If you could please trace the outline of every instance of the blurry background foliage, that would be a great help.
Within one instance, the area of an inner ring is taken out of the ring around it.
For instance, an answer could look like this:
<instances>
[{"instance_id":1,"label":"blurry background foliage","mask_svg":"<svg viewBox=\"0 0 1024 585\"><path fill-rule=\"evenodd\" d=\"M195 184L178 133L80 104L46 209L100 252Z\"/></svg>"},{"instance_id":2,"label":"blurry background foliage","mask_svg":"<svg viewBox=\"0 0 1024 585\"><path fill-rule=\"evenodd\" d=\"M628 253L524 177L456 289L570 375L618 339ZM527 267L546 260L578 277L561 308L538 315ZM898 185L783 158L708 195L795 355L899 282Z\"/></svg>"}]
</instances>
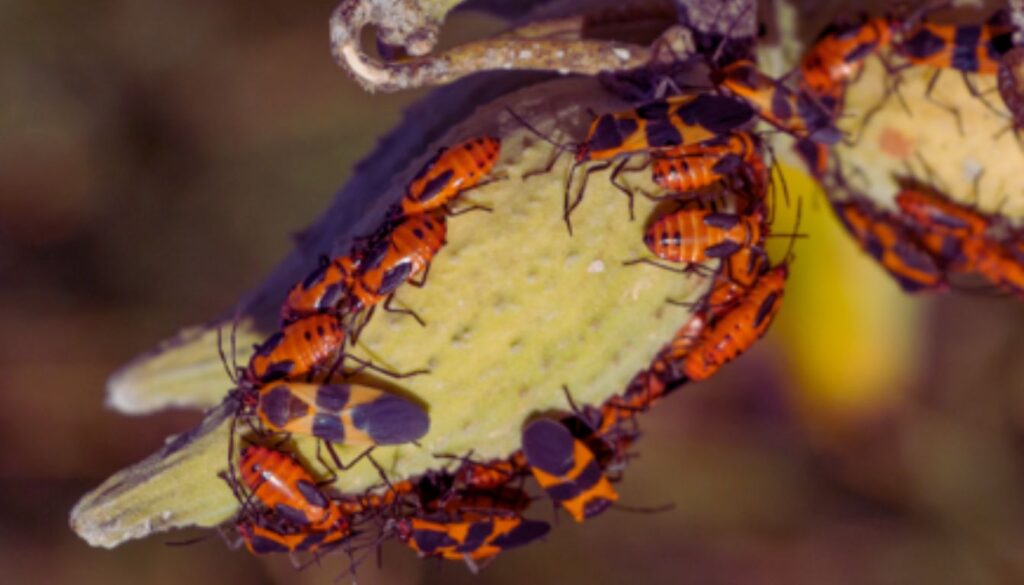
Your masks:
<instances>
[{"instance_id":1,"label":"blurry background foliage","mask_svg":"<svg viewBox=\"0 0 1024 585\"><path fill-rule=\"evenodd\" d=\"M52 0L0 4L0 332L5 340L0 357L0 440L0 571L10 583L280 583L333 582L344 562L336 557L297 575L285 558L258 560L241 551L228 555L216 534L186 549L163 545L185 533L128 544L114 551L92 550L65 528L68 510L77 497L119 468L152 452L166 436L199 421L192 411L126 419L102 408L104 378L119 365L183 325L215 316L258 280L290 247L289 236L317 215L357 161L420 93L366 96L335 67L327 51L326 20L335 2L111 0L87 3ZM790 172L789 190L804 195L803 240L779 324L752 353L708 382L686 388L642 419L646 436L621 488L624 503L640 507L675 502L676 510L652 516L612 511L583 527L562 522L545 543L510 553L476 579L459 567L420 562L400 545L387 545L383 570L367 564L359 576L366 583L671 582L712 583L1007 583L1024 581L1024 455L1024 305L1009 299L967 294L909 299L841 233L825 202L804 178ZM459 12L443 27L446 45L502 28L491 18Z\"/></svg>"}]
</instances>

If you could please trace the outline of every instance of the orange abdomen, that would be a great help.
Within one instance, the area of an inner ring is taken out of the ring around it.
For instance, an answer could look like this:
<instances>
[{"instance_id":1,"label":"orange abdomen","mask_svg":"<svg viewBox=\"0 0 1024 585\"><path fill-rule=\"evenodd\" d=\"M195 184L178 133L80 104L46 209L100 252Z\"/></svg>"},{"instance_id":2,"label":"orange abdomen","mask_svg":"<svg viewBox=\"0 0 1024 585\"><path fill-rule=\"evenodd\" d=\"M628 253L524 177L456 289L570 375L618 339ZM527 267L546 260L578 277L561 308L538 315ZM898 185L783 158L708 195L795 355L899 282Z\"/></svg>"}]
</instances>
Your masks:
<instances>
[{"instance_id":1,"label":"orange abdomen","mask_svg":"<svg viewBox=\"0 0 1024 585\"><path fill-rule=\"evenodd\" d=\"M765 273L734 308L704 329L682 364L682 372L692 380L702 380L708 378L724 365L748 350L766 331L780 308L786 277L788 273L786 266L782 265Z\"/></svg>"},{"instance_id":2,"label":"orange abdomen","mask_svg":"<svg viewBox=\"0 0 1024 585\"><path fill-rule=\"evenodd\" d=\"M250 360L245 379L254 385L261 385L274 380L308 375L313 372L314 368L323 364L342 350L346 336L341 319L334 314L316 314L293 322L258 346Z\"/></svg>"},{"instance_id":3,"label":"orange abdomen","mask_svg":"<svg viewBox=\"0 0 1024 585\"><path fill-rule=\"evenodd\" d=\"M449 203L463 191L476 185L493 169L500 153L500 140L493 137L478 137L441 150L420 171L410 183L402 203L402 210L408 216L439 208Z\"/></svg>"}]
</instances>

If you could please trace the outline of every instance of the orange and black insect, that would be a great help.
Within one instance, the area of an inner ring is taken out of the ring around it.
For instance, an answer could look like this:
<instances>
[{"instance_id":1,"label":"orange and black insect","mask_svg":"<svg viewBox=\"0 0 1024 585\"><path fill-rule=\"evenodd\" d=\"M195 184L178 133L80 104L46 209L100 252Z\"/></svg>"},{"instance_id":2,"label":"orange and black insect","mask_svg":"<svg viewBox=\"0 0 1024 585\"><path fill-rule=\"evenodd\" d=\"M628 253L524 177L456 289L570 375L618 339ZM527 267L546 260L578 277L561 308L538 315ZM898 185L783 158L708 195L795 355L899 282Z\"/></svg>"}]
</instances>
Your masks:
<instances>
[{"instance_id":1,"label":"orange and black insect","mask_svg":"<svg viewBox=\"0 0 1024 585\"><path fill-rule=\"evenodd\" d=\"M740 128L752 120L755 112L744 101L712 94L676 95L647 103L630 110L599 115L592 123L584 140L575 147L575 163L571 169L565 195L565 220L571 234L570 215L582 201L586 188L587 179L591 173L610 167L618 161L610 177L612 183L630 198L630 210L632 214L632 194L615 180L632 155L650 154L687 144L698 143ZM576 168L587 161L598 161L602 164L590 166L584 171L580 186L575 196L572 195L572 183Z\"/></svg>"},{"instance_id":2,"label":"orange and black insect","mask_svg":"<svg viewBox=\"0 0 1024 585\"><path fill-rule=\"evenodd\" d=\"M951 201L933 191L920 188L911 188L905 187L896 195L896 202L902 213L919 225L933 231L963 239L982 235L990 226L992 219L978 212Z\"/></svg>"},{"instance_id":3,"label":"orange and black insect","mask_svg":"<svg viewBox=\"0 0 1024 585\"><path fill-rule=\"evenodd\" d=\"M441 511L451 516L466 519L485 517L503 516L508 517L517 516L527 509L532 500L523 489L506 486L498 486L484 490L458 490L444 499L440 507Z\"/></svg>"},{"instance_id":4,"label":"orange and black insect","mask_svg":"<svg viewBox=\"0 0 1024 585\"><path fill-rule=\"evenodd\" d=\"M944 276L934 257L920 242L911 229L893 215L877 210L868 201L850 200L832 204L838 217L863 250L876 259L897 281L905 292L917 292L923 290L941 290L945 288Z\"/></svg>"},{"instance_id":5,"label":"orange and black insect","mask_svg":"<svg viewBox=\"0 0 1024 585\"><path fill-rule=\"evenodd\" d=\"M353 275L359 263L350 256L342 256L330 260L323 258L319 266L289 291L281 310L282 323L287 324L300 318L320 313L338 310L352 292Z\"/></svg>"},{"instance_id":6,"label":"orange and black insect","mask_svg":"<svg viewBox=\"0 0 1024 585\"><path fill-rule=\"evenodd\" d=\"M1024 299L1024 264L1012 253L1011 249L1000 243L986 238L974 238L964 242L963 253L966 260L966 268L982 275L994 285L1007 292Z\"/></svg>"},{"instance_id":7,"label":"orange and black insect","mask_svg":"<svg viewBox=\"0 0 1024 585\"><path fill-rule=\"evenodd\" d=\"M657 185L674 192L687 192L699 189L738 175L745 176L751 192L759 196L767 190L768 172L755 138L749 132L736 132L715 137L700 143L682 146L652 155L652 179Z\"/></svg>"},{"instance_id":8,"label":"orange and black insect","mask_svg":"<svg viewBox=\"0 0 1024 585\"><path fill-rule=\"evenodd\" d=\"M546 535L551 528L547 522L531 520L516 516L510 517L497 516L489 518L469 520L429 519L416 517L398 520L395 525L398 538L422 556L466 561L475 569L475 561L488 561L503 551L528 544Z\"/></svg>"},{"instance_id":9,"label":"orange and black insect","mask_svg":"<svg viewBox=\"0 0 1024 585\"><path fill-rule=\"evenodd\" d=\"M674 96L647 103L630 110L599 115L591 124L585 139L576 148L575 158L577 163L589 161L604 161L634 154L654 152L687 144L697 143L740 128L753 118L754 112L744 102L726 97L709 94L691 94Z\"/></svg>"},{"instance_id":10,"label":"orange and black insect","mask_svg":"<svg viewBox=\"0 0 1024 585\"><path fill-rule=\"evenodd\" d=\"M239 462L242 481L257 500L280 517L295 525L319 531L337 530L348 531L348 521L336 504L328 499L320 490L310 474L294 456L289 453L260 446L249 445L242 449Z\"/></svg>"},{"instance_id":11,"label":"orange and black insect","mask_svg":"<svg viewBox=\"0 0 1024 585\"><path fill-rule=\"evenodd\" d=\"M827 145L815 141L808 138L804 138L796 141L793 146L793 150L804 163L811 175L819 180L823 178L828 169L828 157L829 151Z\"/></svg>"},{"instance_id":12,"label":"orange and black insect","mask_svg":"<svg viewBox=\"0 0 1024 585\"><path fill-rule=\"evenodd\" d=\"M741 248L734 254L723 260L722 270L716 275L711 289L702 303L700 309L707 311L710 319L716 319L729 310L734 303L748 290L752 287L768 268L768 259L763 250L752 248Z\"/></svg>"},{"instance_id":13,"label":"orange and black insect","mask_svg":"<svg viewBox=\"0 0 1024 585\"><path fill-rule=\"evenodd\" d=\"M911 64L956 70L966 73L997 74L1002 55L1012 48L1013 27L999 22L1001 14L997 13L990 22L982 25L960 25L919 22L903 33L901 39L893 44L895 52L903 57Z\"/></svg>"},{"instance_id":14,"label":"orange and black insect","mask_svg":"<svg viewBox=\"0 0 1024 585\"><path fill-rule=\"evenodd\" d=\"M760 247L764 239L764 215L759 207L747 214L739 214L719 212L709 203L694 201L687 204L681 209L658 218L645 230L644 242L650 251L658 257L668 261L696 265L711 259L725 258L744 248Z\"/></svg>"},{"instance_id":15,"label":"orange and black insect","mask_svg":"<svg viewBox=\"0 0 1024 585\"><path fill-rule=\"evenodd\" d=\"M498 138L487 136L470 139L450 147L441 149L432 159L425 164L409 184L401 204L401 213L410 216L441 208L445 208L461 193L477 185L491 172L500 155L501 143Z\"/></svg>"},{"instance_id":16,"label":"orange and black insect","mask_svg":"<svg viewBox=\"0 0 1024 585\"><path fill-rule=\"evenodd\" d=\"M488 490L503 486L520 477L526 469L526 463L521 451L518 451L507 459L501 459L488 462L476 462L465 460L455 472L455 482L470 489Z\"/></svg>"},{"instance_id":17,"label":"orange and black insect","mask_svg":"<svg viewBox=\"0 0 1024 585\"><path fill-rule=\"evenodd\" d=\"M253 396L255 411L263 425L272 431L310 435L332 443L366 446L381 446L402 444L417 440L428 432L430 419L421 406L405 398L369 386L357 384L314 384L279 381L263 385Z\"/></svg>"},{"instance_id":18,"label":"orange and black insect","mask_svg":"<svg viewBox=\"0 0 1024 585\"><path fill-rule=\"evenodd\" d=\"M250 552L255 555L262 555L276 553L287 553L291 554L303 552L311 553L316 557L339 545L353 534L350 530L344 530L340 527L325 531L302 529L290 532L281 532L269 526L247 519L243 519L236 524L236 530Z\"/></svg>"},{"instance_id":19,"label":"orange and black insect","mask_svg":"<svg viewBox=\"0 0 1024 585\"><path fill-rule=\"evenodd\" d=\"M802 58L800 63L801 85L805 91L819 100L830 110L835 111L845 91L845 85L860 73L866 59L888 45L892 39L892 29L888 19L881 17L870 18L866 17L855 23L833 23L828 26Z\"/></svg>"},{"instance_id":20,"label":"orange and black insect","mask_svg":"<svg viewBox=\"0 0 1024 585\"><path fill-rule=\"evenodd\" d=\"M680 357L681 363L674 364L690 379L695 381L709 378L723 366L745 352L764 335L780 308L788 271L787 264L782 264L770 270L760 277L733 308L716 320L704 325L685 355Z\"/></svg>"},{"instance_id":21,"label":"orange and black insect","mask_svg":"<svg viewBox=\"0 0 1024 585\"><path fill-rule=\"evenodd\" d=\"M348 516L354 516L376 512L388 507L394 507L401 503L402 497L415 491L418 485L410 480L405 480L390 485L387 490L381 493L374 493L370 492L356 496L345 496L335 501L343 513Z\"/></svg>"},{"instance_id":22,"label":"orange and black insect","mask_svg":"<svg viewBox=\"0 0 1024 585\"><path fill-rule=\"evenodd\" d=\"M808 138L817 142L831 144L839 141L843 134L833 125L831 115L813 98L802 92L794 92L778 81L760 72L752 61L740 60L712 73L716 84L723 86L733 94L746 101L761 118L780 129L793 135L798 138Z\"/></svg>"},{"instance_id":23,"label":"orange and black insect","mask_svg":"<svg viewBox=\"0 0 1024 585\"><path fill-rule=\"evenodd\" d=\"M367 249L354 276L354 285L351 290L352 298L350 309L356 311L374 306L394 293L398 286L405 282L421 287L424 282L432 259L445 243L446 231L446 220L443 215L435 213L424 213L401 218L393 227L388 228L387 237L381 237Z\"/></svg>"},{"instance_id":24,"label":"orange and black insect","mask_svg":"<svg viewBox=\"0 0 1024 585\"><path fill-rule=\"evenodd\" d=\"M605 475L594 454L583 441L574 438L567 427L559 422L547 419L538 419L528 424L524 430L522 440L523 451L533 476L554 502L566 509L577 522L581 522L602 512L618 499L618 495Z\"/></svg>"},{"instance_id":25,"label":"orange and black insect","mask_svg":"<svg viewBox=\"0 0 1024 585\"><path fill-rule=\"evenodd\" d=\"M597 432L603 434L625 422L634 418L635 414L647 411L653 404L679 386L668 379L671 372L662 352L654 358L648 369L638 372L629 383L625 391L620 395L609 398L601 408L601 419L602 423Z\"/></svg>"},{"instance_id":26,"label":"orange and black insect","mask_svg":"<svg viewBox=\"0 0 1024 585\"><path fill-rule=\"evenodd\" d=\"M256 347L242 380L253 386L260 386L276 380L311 375L317 367L326 363L329 359L340 355L346 340L346 332L340 317L332 314L315 314L291 323Z\"/></svg>"}]
</instances>

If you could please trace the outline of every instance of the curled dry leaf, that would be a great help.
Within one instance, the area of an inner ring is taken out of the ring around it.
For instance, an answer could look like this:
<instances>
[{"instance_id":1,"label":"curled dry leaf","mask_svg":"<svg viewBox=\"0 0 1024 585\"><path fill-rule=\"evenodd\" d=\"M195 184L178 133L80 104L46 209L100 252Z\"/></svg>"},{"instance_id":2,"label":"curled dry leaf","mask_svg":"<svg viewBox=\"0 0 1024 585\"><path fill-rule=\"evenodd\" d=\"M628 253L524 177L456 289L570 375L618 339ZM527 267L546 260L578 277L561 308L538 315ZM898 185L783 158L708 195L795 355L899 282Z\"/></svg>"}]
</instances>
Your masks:
<instances>
[{"instance_id":1,"label":"curled dry leaf","mask_svg":"<svg viewBox=\"0 0 1024 585\"><path fill-rule=\"evenodd\" d=\"M530 23L505 34L459 46L436 55L428 54L435 44L439 25L444 15L455 3L449 2L418 4L409 0L398 2L391 0L345 0L333 13L330 24L332 52L338 64L368 91L397 91L425 86L443 85L478 72L512 70L550 71L565 74L595 75L602 72L625 71L643 66L654 60L663 60L668 52L675 59L691 55L694 48L688 30L670 26L676 22L671 9L663 23L664 33L648 45L644 45L608 39L587 38L597 23L585 14ZM385 62L368 55L362 46L360 32L368 25L379 26L378 40L382 43L403 49L411 56ZM385 9L394 3L394 10Z\"/></svg>"},{"instance_id":2,"label":"curled dry leaf","mask_svg":"<svg viewBox=\"0 0 1024 585\"><path fill-rule=\"evenodd\" d=\"M643 369L690 314L690 309L667 301L694 301L705 293L711 280L647 266L625 266L623 262L647 255L641 236L653 203L637 198L637 219L630 222L626 198L610 185L605 173L592 175L583 203L573 215L574 236L569 236L562 221L563 197L571 157L563 155L550 173L525 176L545 166L556 151L509 116L507 105L562 142L580 138L590 120L587 108L601 111L626 107L590 79L547 81L503 97L466 116L458 111L486 101L473 84L445 91L416 107L404 124L361 167L324 216L304 234L295 251L239 309L246 338L274 331L276 311L288 287L316 265L320 254L346 249L353 236L370 232L425 159L439 147L475 135L500 135L503 149L491 183L467 193L464 198L493 209L449 218L448 242L433 262L425 288L401 287L397 304L413 309L428 323L425 328L407 316L378 311L351 352L397 372L428 368L430 374L401 379L376 378L373 382L422 402L431 417L431 431L416 445L380 448L373 453L395 482L451 462L434 455L473 453L483 459L504 456L519 448L521 425L530 414L567 407L561 387L567 385L578 402L596 404L621 391L637 371ZM160 530L190 525L211 526L230 518L238 504L217 473L227 467L228 429L234 406L227 404L211 410L201 427L177 438L157 454L113 476L75 506L70 525L90 544L109 547ZM182 395L201 406L230 389L226 375L216 373L215 323L139 359L114 378L111 403L119 406L135 400L139 411L180 403ZM342 492L360 492L381 482L376 470L365 461L338 475L335 487ZM653 190L646 171L628 176L631 183ZM314 458L314 443L297 440L297 450L309 460ZM360 452L343 446L338 453L347 461Z\"/></svg>"}]
</instances>

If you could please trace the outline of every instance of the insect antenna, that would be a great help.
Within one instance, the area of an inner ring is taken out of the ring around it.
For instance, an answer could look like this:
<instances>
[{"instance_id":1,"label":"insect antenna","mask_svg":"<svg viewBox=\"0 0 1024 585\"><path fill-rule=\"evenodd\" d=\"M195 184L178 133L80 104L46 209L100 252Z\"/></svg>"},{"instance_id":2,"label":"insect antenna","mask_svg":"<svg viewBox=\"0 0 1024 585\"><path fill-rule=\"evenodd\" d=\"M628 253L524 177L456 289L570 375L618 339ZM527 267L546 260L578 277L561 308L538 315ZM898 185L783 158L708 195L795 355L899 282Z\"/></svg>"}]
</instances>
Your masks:
<instances>
[{"instance_id":1,"label":"insect antenna","mask_svg":"<svg viewBox=\"0 0 1024 585\"><path fill-rule=\"evenodd\" d=\"M576 151L576 145L559 143L555 141L540 131L517 113L510 107L506 106L505 110L520 124L533 134L561 151L573 153Z\"/></svg>"}]
</instances>

